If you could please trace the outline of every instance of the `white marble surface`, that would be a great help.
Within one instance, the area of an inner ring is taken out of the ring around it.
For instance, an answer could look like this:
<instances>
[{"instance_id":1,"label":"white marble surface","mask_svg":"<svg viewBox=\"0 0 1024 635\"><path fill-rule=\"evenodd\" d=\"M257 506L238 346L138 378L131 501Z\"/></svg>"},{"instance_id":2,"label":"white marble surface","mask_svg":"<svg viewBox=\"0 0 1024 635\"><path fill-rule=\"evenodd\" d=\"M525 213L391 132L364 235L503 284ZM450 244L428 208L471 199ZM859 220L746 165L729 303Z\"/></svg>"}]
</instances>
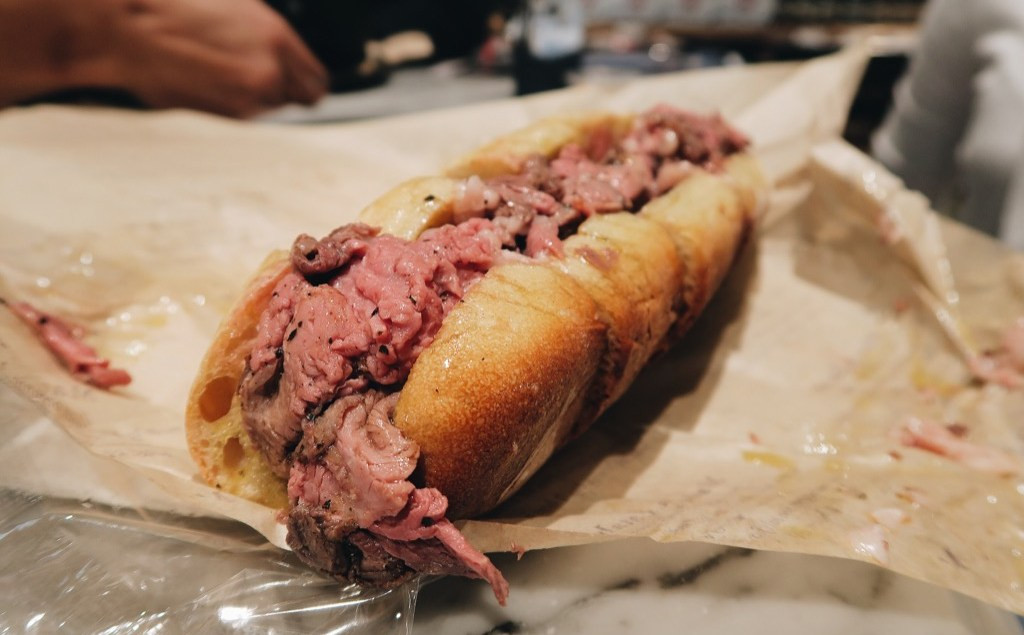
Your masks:
<instances>
[{"instance_id":1,"label":"white marble surface","mask_svg":"<svg viewBox=\"0 0 1024 635\"><path fill-rule=\"evenodd\" d=\"M444 579L427 584L420 592L413 633L426 635L434 633L475 634L519 633L552 635L622 633L673 633L725 635L811 633L852 635L896 632L902 635L1004 635L1024 633L1015 616L966 597L862 563L795 554L757 552L697 544L660 544L640 539L580 547L531 552L517 562L511 555L495 559L513 587L507 608L498 607L485 584L459 579Z\"/></svg>"}]
</instances>

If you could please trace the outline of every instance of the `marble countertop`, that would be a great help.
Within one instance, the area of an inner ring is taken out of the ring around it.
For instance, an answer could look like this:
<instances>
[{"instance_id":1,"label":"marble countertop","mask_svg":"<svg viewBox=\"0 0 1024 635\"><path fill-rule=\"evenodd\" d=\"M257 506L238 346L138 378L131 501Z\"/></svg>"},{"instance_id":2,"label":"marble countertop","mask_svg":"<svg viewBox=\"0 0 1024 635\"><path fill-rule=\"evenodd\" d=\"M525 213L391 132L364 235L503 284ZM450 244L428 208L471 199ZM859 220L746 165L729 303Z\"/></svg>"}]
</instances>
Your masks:
<instances>
[{"instance_id":1,"label":"marble countertop","mask_svg":"<svg viewBox=\"0 0 1024 635\"><path fill-rule=\"evenodd\" d=\"M450 578L428 583L419 594L413 633L493 634L514 633L552 635L622 633L673 633L729 635L803 633L933 635L1007 635L1024 633L1024 628L1015 616L966 597L864 563L805 555L762 552L700 544L662 544L640 539L579 547L530 552L517 562L513 556L499 556L496 560L513 588L506 608L496 605L487 586L473 581Z\"/></svg>"}]
</instances>

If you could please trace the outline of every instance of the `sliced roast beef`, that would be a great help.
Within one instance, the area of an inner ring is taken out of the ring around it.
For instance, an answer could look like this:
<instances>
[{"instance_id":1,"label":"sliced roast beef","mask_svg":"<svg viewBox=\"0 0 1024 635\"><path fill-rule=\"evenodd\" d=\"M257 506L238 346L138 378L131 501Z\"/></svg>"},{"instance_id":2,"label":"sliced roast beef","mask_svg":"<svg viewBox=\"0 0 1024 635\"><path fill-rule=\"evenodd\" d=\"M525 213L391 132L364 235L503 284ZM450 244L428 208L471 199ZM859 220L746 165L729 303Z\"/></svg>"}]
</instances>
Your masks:
<instances>
[{"instance_id":1,"label":"sliced roast beef","mask_svg":"<svg viewBox=\"0 0 1024 635\"><path fill-rule=\"evenodd\" d=\"M300 299L312 287L299 275L291 272L279 282L257 326L257 336L239 387L243 426L268 460L276 475L287 478L289 471L288 455L298 442L301 432L301 422L305 412L300 406L297 413L293 407L294 376L283 377L284 347L287 332Z\"/></svg>"},{"instance_id":2,"label":"sliced roast beef","mask_svg":"<svg viewBox=\"0 0 1024 635\"><path fill-rule=\"evenodd\" d=\"M438 574L454 574L484 579L490 583L499 602L503 604L508 592L508 584L487 557L474 548L446 517L448 499L434 488L418 488L410 496L407 505L400 513L388 518L381 519L369 529L381 538L381 545L386 551L417 571Z\"/></svg>"},{"instance_id":3,"label":"sliced roast beef","mask_svg":"<svg viewBox=\"0 0 1024 635\"><path fill-rule=\"evenodd\" d=\"M389 588L397 586L410 578L418 572L402 560L392 555L381 543L378 537L366 531L355 531L348 537L347 542L358 551L357 562L352 575L349 579L383 588Z\"/></svg>"},{"instance_id":4,"label":"sliced roast beef","mask_svg":"<svg viewBox=\"0 0 1024 635\"><path fill-rule=\"evenodd\" d=\"M36 334L45 347L49 349L73 376L82 381L104 389L128 384L132 381L129 373L124 370L110 367L110 362L97 354L96 350L81 341L84 330L51 314L42 312L26 302L7 303L0 297L0 304L4 304Z\"/></svg>"},{"instance_id":5,"label":"sliced roast beef","mask_svg":"<svg viewBox=\"0 0 1024 635\"><path fill-rule=\"evenodd\" d=\"M282 347L297 304L304 293L310 286L301 276L295 273L289 273L277 284L267 307L262 314L257 327L257 333L253 348L250 354L248 365L253 372L257 372L264 366L278 361L282 354L278 351Z\"/></svg>"},{"instance_id":6,"label":"sliced roast beef","mask_svg":"<svg viewBox=\"0 0 1024 635\"><path fill-rule=\"evenodd\" d=\"M640 200L645 200L652 184L652 160L643 155L632 155L613 162L598 163L591 160L578 145L571 144L563 148L551 165L554 173L561 178L565 204L589 215L636 209Z\"/></svg>"},{"instance_id":7,"label":"sliced roast beef","mask_svg":"<svg viewBox=\"0 0 1024 635\"><path fill-rule=\"evenodd\" d=\"M546 161L542 170L533 162L528 162L531 171L516 175L498 177L485 182L475 175L461 183L454 202L454 216L457 222L486 216L491 219L503 247L514 250L523 246L536 217L540 216L557 217L563 225L574 219L576 215L573 210L560 202L556 196L561 196L560 185Z\"/></svg>"},{"instance_id":8,"label":"sliced roast beef","mask_svg":"<svg viewBox=\"0 0 1024 635\"><path fill-rule=\"evenodd\" d=\"M258 324L257 336L240 389L244 425L280 477L288 476L288 455L299 442L303 419L313 420L336 397L358 393L373 385L392 385L403 382L419 352L431 342L446 312L463 296L468 287L490 267L500 250L500 239L488 220L477 219L459 226L446 226L426 233L417 241L410 242L391 236L371 236L366 227L351 231L337 230L321 243L351 258L344 274L316 285L297 273L287 274L275 288L269 304Z\"/></svg>"},{"instance_id":9,"label":"sliced roast beef","mask_svg":"<svg viewBox=\"0 0 1024 635\"><path fill-rule=\"evenodd\" d=\"M550 195L560 202L562 198L562 182L552 168L551 162L545 157L541 155L535 155L528 158L524 163L523 169L520 174L506 177L497 177L509 180L516 180L520 183L534 188Z\"/></svg>"},{"instance_id":10,"label":"sliced roast beef","mask_svg":"<svg viewBox=\"0 0 1024 635\"><path fill-rule=\"evenodd\" d=\"M303 503L326 510L342 522L347 522L356 527L368 527L382 518L395 515L405 507L415 487L407 480L414 470L419 454L418 447L407 439L391 424L390 417L399 393L388 395L372 390L362 394L348 396L337 400L316 419L303 423L303 438L292 466L287 492L293 504Z\"/></svg>"},{"instance_id":11,"label":"sliced roast beef","mask_svg":"<svg viewBox=\"0 0 1024 635\"><path fill-rule=\"evenodd\" d=\"M300 558L315 568L342 579L362 581L387 586L406 578L411 571L479 577L490 581L502 602L508 585L487 558L469 544L445 517L448 500L435 489L415 488L410 479L420 452L391 422L391 415L399 393L385 394L374 390L338 399L315 420L304 422L302 440L296 451L287 488L292 507L289 516L290 542Z\"/></svg>"},{"instance_id":12,"label":"sliced roast beef","mask_svg":"<svg viewBox=\"0 0 1024 635\"><path fill-rule=\"evenodd\" d=\"M532 224L526 237L525 254L529 257L534 258L544 254L556 257L565 255L559 235L559 228L554 220L546 216L538 216Z\"/></svg>"},{"instance_id":13,"label":"sliced roast beef","mask_svg":"<svg viewBox=\"0 0 1024 635\"><path fill-rule=\"evenodd\" d=\"M290 470L289 454L298 442L301 432L301 418L290 411L288 399L278 399L278 394L286 394L291 391L287 386L282 390L281 382L291 382L291 378L282 378L282 358L275 363L263 366L257 372L247 366L239 388L239 395L243 414L242 421L244 428L267 459L274 473L281 478L287 478Z\"/></svg>"},{"instance_id":14,"label":"sliced roast beef","mask_svg":"<svg viewBox=\"0 0 1024 635\"><path fill-rule=\"evenodd\" d=\"M362 530L351 530L341 534L331 526L331 521L319 510L311 510L301 505L292 508L287 517L287 542L297 556L306 564L328 575L344 581L367 584L383 588L398 586L416 574L414 570L385 550L376 537Z\"/></svg>"},{"instance_id":15,"label":"sliced roast beef","mask_svg":"<svg viewBox=\"0 0 1024 635\"><path fill-rule=\"evenodd\" d=\"M729 125L717 114L709 116L688 112L663 104L649 110L638 117L631 131L621 145L629 153L640 153L665 159L680 159L713 170L720 169L723 160L728 156L745 148L749 143L747 138Z\"/></svg>"},{"instance_id":16,"label":"sliced roast beef","mask_svg":"<svg viewBox=\"0 0 1024 635\"><path fill-rule=\"evenodd\" d=\"M638 210L646 201L671 189L697 166L718 171L728 156L746 147L748 140L717 116L703 116L659 105L638 117L629 132L616 144L611 129L595 131L586 147L568 143L552 160L539 156L529 158L520 173L485 180L473 175L461 183L454 201L455 221L479 217L490 217L502 231L502 245L534 255L560 255L560 245L546 240L544 248L537 249L539 237L551 235L546 218L554 221L559 239L569 236L583 218L594 214Z\"/></svg>"},{"instance_id":17,"label":"sliced roast beef","mask_svg":"<svg viewBox=\"0 0 1024 635\"><path fill-rule=\"evenodd\" d=\"M371 238L379 233L379 229L357 223L340 227L323 239L318 240L306 234L300 235L293 244L291 252L291 260L295 269L307 277L325 275L338 270L355 257L363 255L367 248L367 239Z\"/></svg>"}]
</instances>

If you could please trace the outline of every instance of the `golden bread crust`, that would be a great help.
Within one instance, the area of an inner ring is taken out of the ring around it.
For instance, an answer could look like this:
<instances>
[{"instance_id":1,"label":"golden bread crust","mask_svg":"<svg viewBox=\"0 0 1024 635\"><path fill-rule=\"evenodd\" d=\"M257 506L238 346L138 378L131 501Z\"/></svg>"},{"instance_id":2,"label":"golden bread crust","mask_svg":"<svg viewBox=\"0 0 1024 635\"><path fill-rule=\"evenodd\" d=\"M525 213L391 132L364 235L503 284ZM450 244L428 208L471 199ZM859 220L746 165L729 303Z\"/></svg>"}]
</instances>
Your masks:
<instances>
[{"instance_id":1,"label":"golden bread crust","mask_svg":"<svg viewBox=\"0 0 1024 635\"><path fill-rule=\"evenodd\" d=\"M421 448L421 461L414 478L426 486L436 487L449 498L449 517L458 518L484 513L512 494L563 443L580 432L627 389L649 358L688 329L720 284L754 224L763 179L753 158L743 153L731 155L719 172L697 168L671 191L647 204L638 214L620 213L591 217L564 244L565 258L494 266L445 319L435 339L414 364L396 407L395 424ZM222 489L275 508L287 504L284 481L277 478L243 429L236 392L261 314L277 281L288 270L287 253L270 257L218 331L191 392L186 413L189 446L205 480ZM549 119L496 140L453 166L446 177L427 177L406 182L365 208L360 220L411 240L427 229L449 222L459 177L476 174L484 178L519 170L530 155L554 155L565 143L588 143L588 135L601 128L622 135L631 119L618 115L593 114Z\"/></svg>"},{"instance_id":2,"label":"golden bread crust","mask_svg":"<svg viewBox=\"0 0 1024 635\"><path fill-rule=\"evenodd\" d=\"M422 177L409 180L381 196L361 211L359 220L368 225L380 228L382 233L388 233L407 240L413 240L426 229L446 224L452 221L452 204L457 186L456 180L444 177Z\"/></svg>"},{"instance_id":3,"label":"golden bread crust","mask_svg":"<svg viewBox=\"0 0 1024 635\"><path fill-rule=\"evenodd\" d=\"M605 325L597 319L597 307L589 295L570 277L552 268L530 264L508 264L491 269L445 319L433 343L419 357L401 393L394 416L395 425L421 446L420 479L449 496L449 517L458 518L477 515L497 505L532 474L564 440L582 410L605 346Z\"/></svg>"},{"instance_id":4,"label":"golden bread crust","mask_svg":"<svg viewBox=\"0 0 1024 635\"><path fill-rule=\"evenodd\" d=\"M679 315L670 335L670 342L679 339L692 325L721 283L754 226L758 212L758 193L765 185L756 159L745 153L730 155L719 174L698 168L670 191L646 204L637 215L656 221L662 225L675 244L683 267L682 305L678 311Z\"/></svg>"},{"instance_id":5,"label":"golden bread crust","mask_svg":"<svg viewBox=\"0 0 1024 635\"><path fill-rule=\"evenodd\" d=\"M579 433L602 411L622 395L661 343L675 319L684 271L674 244L658 223L628 212L593 216L581 225L578 232L564 242L565 258L551 261L551 265L565 272L581 285L599 306L601 318L608 326L608 348L598 376L593 385L595 412L585 414L574 432Z\"/></svg>"},{"instance_id":6,"label":"golden bread crust","mask_svg":"<svg viewBox=\"0 0 1024 635\"><path fill-rule=\"evenodd\" d=\"M550 157L556 155L563 146L572 143L578 143L585 146L592 134L597 130L607 130L615 137L623 134L631 122L633 117L605 112L595 112L545 118L523 128L501 136L457 161L446 170L446 175L453 178L463 178L476 175L484 179L500 175L517 173L521 171L526 160L532 156L539 155Z\"/></svg>"},{"instance_id":7,"label":"golden bread crust","mask_svg":"<svg viewBox=\"0 0 1024 635\"><path fill-rule=\"evenodd\" d=\"M186 435L189 449L205 481L217 488L271 507L279 508L287 505L284 481L273 474L262 452L255 445L243 427L237 390L256 335L256 327L276 285L290 270L287 252L277 251L267 257L245 288L245 293L222 322L193 382L186 406Z\"/></svg>"}]
</instances>

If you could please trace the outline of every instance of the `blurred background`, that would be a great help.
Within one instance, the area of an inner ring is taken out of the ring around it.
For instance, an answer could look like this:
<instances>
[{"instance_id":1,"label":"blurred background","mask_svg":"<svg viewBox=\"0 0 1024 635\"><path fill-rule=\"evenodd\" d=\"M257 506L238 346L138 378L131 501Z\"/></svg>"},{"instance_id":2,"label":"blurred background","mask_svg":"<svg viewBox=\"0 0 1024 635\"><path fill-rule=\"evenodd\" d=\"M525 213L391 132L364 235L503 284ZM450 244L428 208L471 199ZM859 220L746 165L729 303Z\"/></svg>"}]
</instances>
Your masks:
<instances>
[{"instance_id":1,"label":"blurred background","mask_svg":"<svg viewBox=\"0 0 1024 635\"><path fill-rule=\"evenodd\" d=\"M835 51L846 42L868 33L879 35L883 45L872 61L857 97L846 132L847 139L863 149L890 106L893 85L904 70L916 37L916 25L924 0L391 0L335 2L331 0L271 0L271 5L286 18L331 72L331 94L312 109L289 106L264 116L270 120L286 122L338 121L414 111L558 88L581 82L754 62L802 60Z\"/></svg>"},{"instance_id":2,"label":"blurred background","mask_svg":"<svg viewBox=\"0 0 1024 635\"><path fill-rule=\"evenodd\" d=\"M63 101L159 108L189 108L264 122L312 124L358 120L542 92L584 82L615 82L662 73L751 63L806 60L833 52L854 41L871 37L873 54L849 112L844 139L873 156L912 188L925 194L936 209L1024 250L1024 105L1024 0L527 0L20 0L0 0L0 106Z\"/></svg>"}]
</instances>

